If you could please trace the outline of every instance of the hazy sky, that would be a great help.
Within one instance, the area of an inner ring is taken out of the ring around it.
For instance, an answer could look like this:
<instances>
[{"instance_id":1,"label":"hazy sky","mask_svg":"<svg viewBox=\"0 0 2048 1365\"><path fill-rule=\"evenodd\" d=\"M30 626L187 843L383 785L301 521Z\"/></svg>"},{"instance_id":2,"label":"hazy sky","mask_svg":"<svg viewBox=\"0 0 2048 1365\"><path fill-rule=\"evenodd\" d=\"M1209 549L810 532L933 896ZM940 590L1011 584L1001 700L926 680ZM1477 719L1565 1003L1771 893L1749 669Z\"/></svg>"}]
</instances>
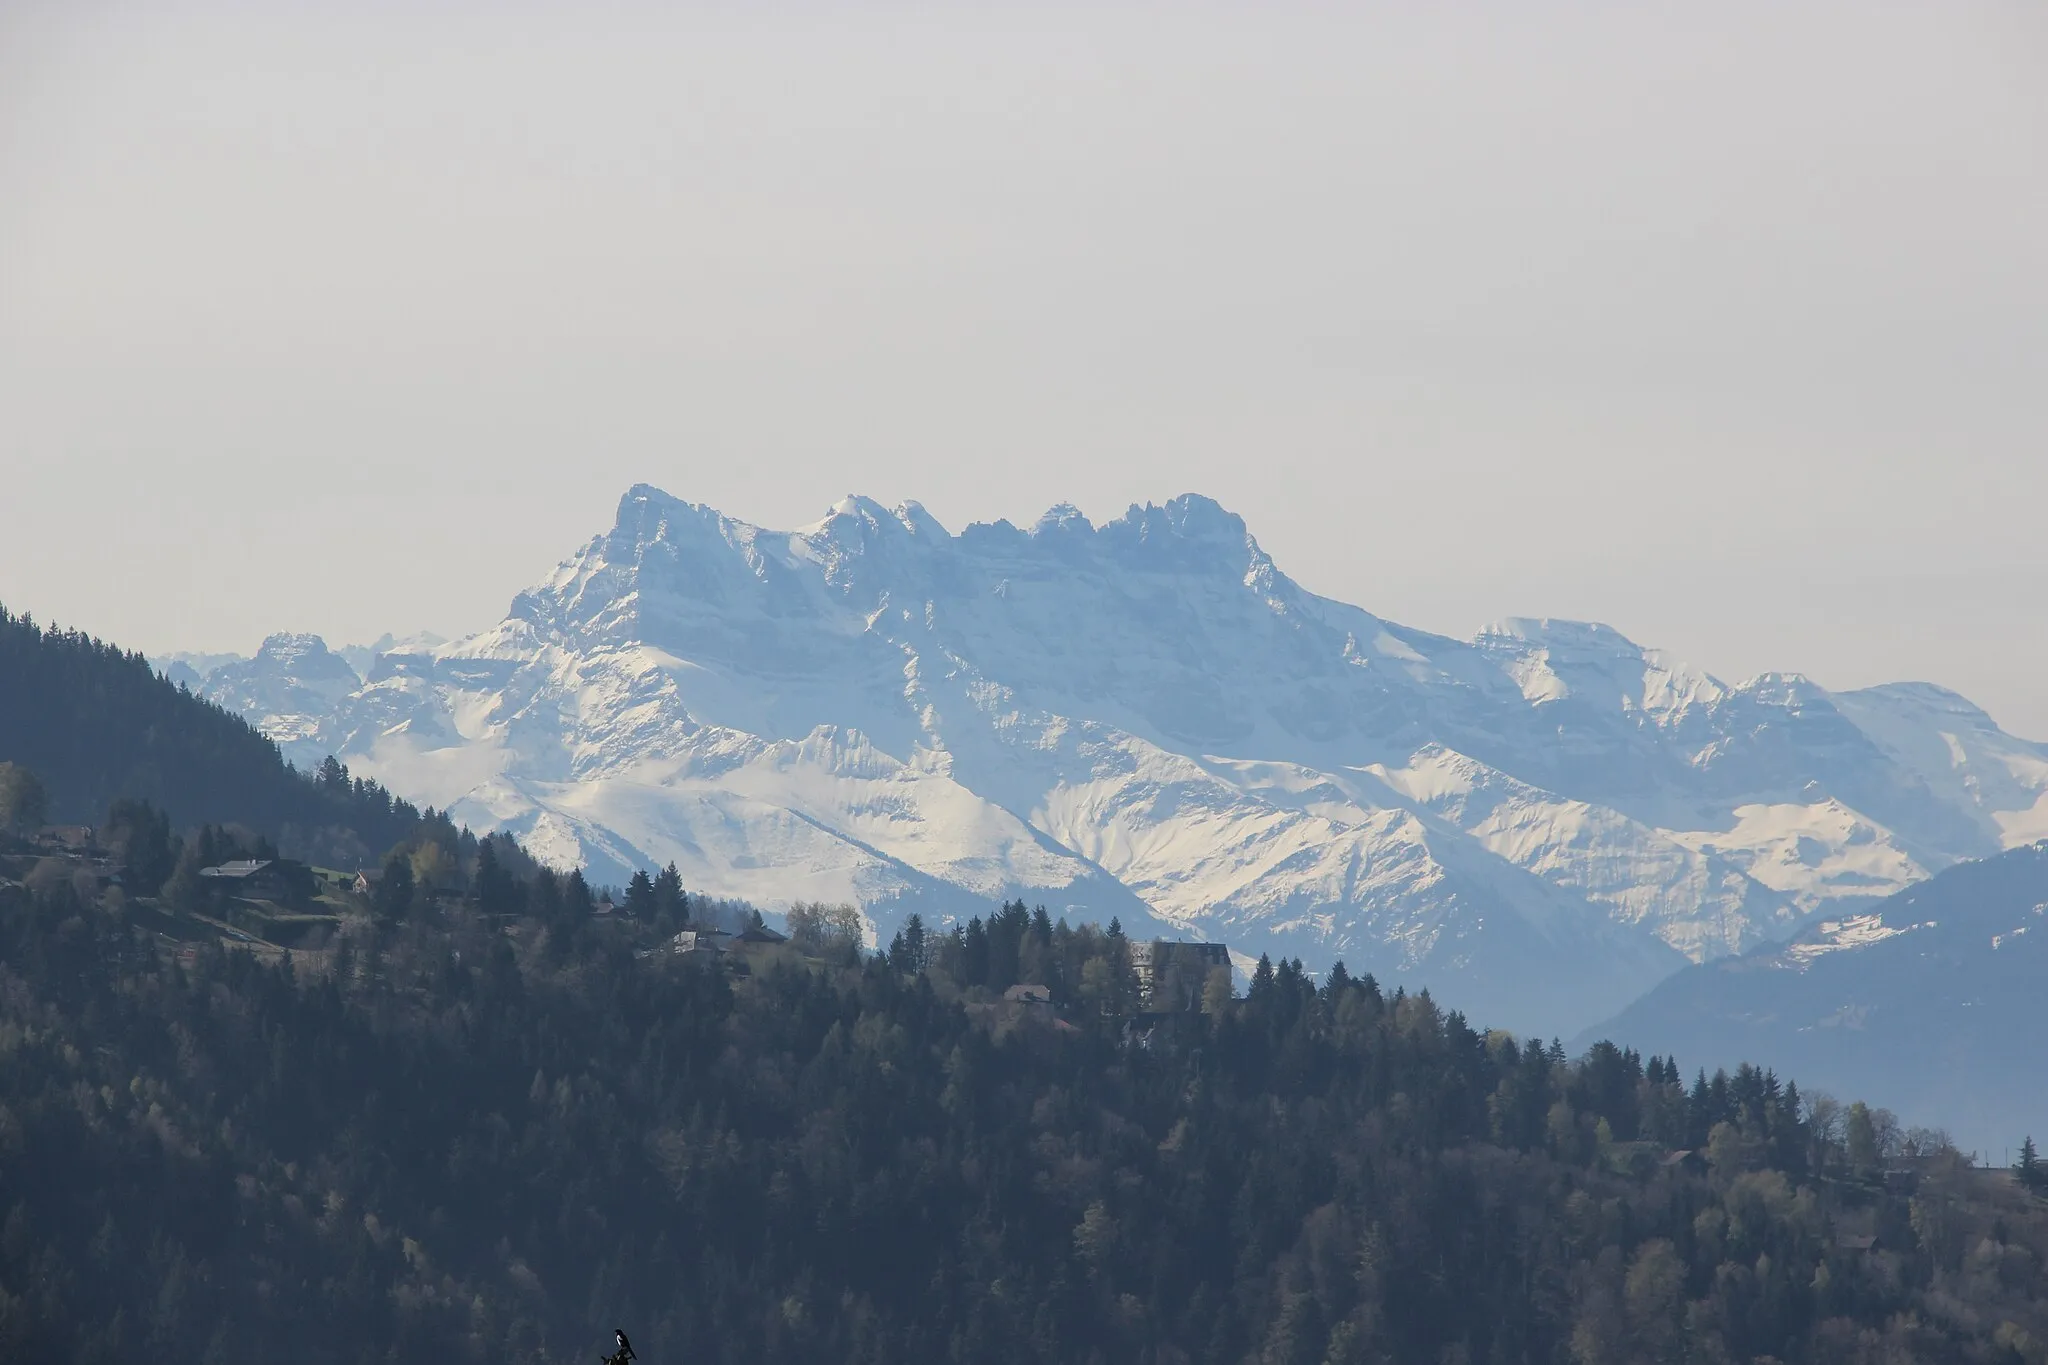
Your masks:
<instances>
[{"instance_id":1,"label":"hazy sky","mask_svg":"<svg viewBox=\"0 0 2048 1365\"><path fill-rule=\"evenodd\" d=\"M1913 676L1958 687L2019 732L2048 739L2048 25L2035 1L1914 3L1021 5L377 5L0 4L0 601L147 649L250 649L271 629L314 629L338 644L390 631L475 629L609 519L621 491L639 479L769 526L810 522L845 491L923 502L951 528L1073 501L1098 519L1191 489L1223 500L1299 581L1402 621L1463 636L1502 614L1598 618L1731 679L1779 667L1840 687Z\"/></svg>"}]
</instances>

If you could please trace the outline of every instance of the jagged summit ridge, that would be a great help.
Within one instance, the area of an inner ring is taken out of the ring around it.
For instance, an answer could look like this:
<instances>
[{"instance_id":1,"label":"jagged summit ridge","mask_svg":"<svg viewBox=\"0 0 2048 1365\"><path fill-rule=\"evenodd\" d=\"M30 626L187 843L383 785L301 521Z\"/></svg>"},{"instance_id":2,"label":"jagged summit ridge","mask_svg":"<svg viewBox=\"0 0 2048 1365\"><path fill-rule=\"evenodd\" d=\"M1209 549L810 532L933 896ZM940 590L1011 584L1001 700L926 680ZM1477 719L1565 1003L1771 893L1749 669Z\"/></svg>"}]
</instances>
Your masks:
<instances>
[{"instance_id":1,"label":"jagged summit ridge","mask_svg":"<svg viewBox=\"0 0 2048 1365\"><path fill-rule=\"evenodd\" d=\"M609 876L675 859L695 886L763 899L855 898L883 930L912 907L943 917L1013 893L1068 912L1286 953L1493 994L1496 1014L1559 1032L1611 1012L1673 967L1791 932L1813 910L1854 908L1956 860L1993 851L2048 820L2048 750L2008 736L1953 695L1907 686L1838 695L1782 674L1730 685L1599 624L1511 618L1465 642L1403 626L1294 584L1235 514L1199 494L1139 505L1099 525L1065 505L1022 527L1003 520L950 531L920 506L848 495L807 526L773 531L638 484L621 497L614 523L517 598L498 625L451 643L382 656L345 690L310 646L262 657L300 691L253 689L242 674L208 679L208 689L269 725L302 761L331 751L390 785Z\"/></svg>"}]
</instances>

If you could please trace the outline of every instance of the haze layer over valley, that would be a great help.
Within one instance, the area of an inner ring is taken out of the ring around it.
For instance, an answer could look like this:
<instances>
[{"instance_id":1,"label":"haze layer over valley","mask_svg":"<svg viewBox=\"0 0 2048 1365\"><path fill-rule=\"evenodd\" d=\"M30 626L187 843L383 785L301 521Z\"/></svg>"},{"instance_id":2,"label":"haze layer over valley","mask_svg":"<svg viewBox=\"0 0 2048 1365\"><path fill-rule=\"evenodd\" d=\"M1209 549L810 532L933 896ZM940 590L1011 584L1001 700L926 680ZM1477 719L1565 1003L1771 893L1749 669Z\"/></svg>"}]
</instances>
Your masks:
<instances>
[{"instance_id":1,"label":"haze layer over valley","mask_svg":"<svg viewBox=\"0 0 2048 1365\"><path fill-rule=\"evenodd\" d=\"M1915 682L1833 694L1796 675L1767 674L1733 686L1593 624L1508 619L1468 642L1427 634L1302 590L1265 555L1240 519L1199 495L1136 508L1101 527L1063 506L1024 529L1000 521L951 534L913 502L893 509L853 496L797 532L759 528L640 485L622 498L615 524L514 601L504 621L475 635L345 659L312 636L274 635L256 656L203 671L203 691L255 720L303 767L333 752L357 772L609 881L674 860L688 886L763 901L857 901L884 939L910 910L943 919L1014 895L1074 918L1121 919L1134 932L1187 935L1432 986L1450 1003L1522 1030L1568 1033L1613 1013L1671 971L1793 933L1815 911L1847 913L1953 863L2048 836L2048 748L2009 736L1963 697Z\"/></svg>"}]
</instances>

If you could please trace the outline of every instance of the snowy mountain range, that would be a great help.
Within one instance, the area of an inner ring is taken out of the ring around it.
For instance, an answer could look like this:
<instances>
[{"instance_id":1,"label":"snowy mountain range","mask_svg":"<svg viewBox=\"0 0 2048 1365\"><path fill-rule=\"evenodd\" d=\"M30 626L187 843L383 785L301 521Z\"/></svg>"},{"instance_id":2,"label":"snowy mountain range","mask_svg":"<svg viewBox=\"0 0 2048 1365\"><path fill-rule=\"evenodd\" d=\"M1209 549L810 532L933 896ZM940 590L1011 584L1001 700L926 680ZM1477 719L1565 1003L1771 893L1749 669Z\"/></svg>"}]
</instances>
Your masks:
<instances>
[{"instance_id":1,"label":"snowy mountain range","mask_svg":"<svg viewBox=\"0 0 2048 1365\"><path fill-rule=\"evenodd\" d=\"M1793 934L1813 914L1845 915L1949 865L2048 835L2048 747L2011 737L1961 696L1921 683L1833 694L1797 675L1769 674L1732 686L1595 624L1510 619L1465 642L1414 630L1301 589L1261 549L1239 518L1199 495L1141 507L1099 527L1064 505L1025 529L1001 521L950 533L914 502L893 509L853 496L799 531L769 531L639 485L622 498L616 520L477 635L359 652L355 664L310 635L273 635L254 658L190 669L204 694L252 718L304 767L333 752L357 772L608 880L675 860L689 886L760 901L853 900L885 939L911 909L944 919L1014 895L1077 919L1120 916L1132 931L1198 937L1425 985L1485 1023L1567 1034L1610 1015L1678 968Z\"/></svg>"}]
</instances>

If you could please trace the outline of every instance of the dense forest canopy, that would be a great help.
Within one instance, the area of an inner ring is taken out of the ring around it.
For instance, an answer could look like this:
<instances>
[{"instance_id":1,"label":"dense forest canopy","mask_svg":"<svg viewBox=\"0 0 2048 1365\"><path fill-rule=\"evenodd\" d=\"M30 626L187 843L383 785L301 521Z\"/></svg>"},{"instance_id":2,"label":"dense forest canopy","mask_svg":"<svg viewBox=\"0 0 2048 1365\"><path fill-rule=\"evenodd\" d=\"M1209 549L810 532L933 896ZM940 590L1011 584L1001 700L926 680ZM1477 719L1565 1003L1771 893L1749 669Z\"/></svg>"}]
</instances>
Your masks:
<instances>
[{"instance_id":1,"label":"dense forest canopy","mask_svg":"<svg viewBox=\"0 0 2048 1365\"><path fill-rule=\"evenodd\" d=\"M914 924L884 954L868 955L829 913L805 916L795 941L746 954L670 951L693 907L670 874L635 882L638 915L598 913L579 877L508 870L493 839L452 865L452 892L378 890L328 943L268 965L247 951L162 952L119 897L88 903L73 880L0 893L0 1355L36 1360L585 1361L620 1322L649 1362L1209 1362L2038 1361L2048 1357L2041 1278L2048 1228L2032 1195L1941 1145L1752 1069L1685 1081L1674 1063L1603 1044L1574 1062L1556 1045L1479 1032L1460 1015L1338 971L1316 984L1293 963L1263 964L1242 999L1210 988L1147 1010L1122 936L1011 907L943 933Z\"/></svg>"}]
</instances>

